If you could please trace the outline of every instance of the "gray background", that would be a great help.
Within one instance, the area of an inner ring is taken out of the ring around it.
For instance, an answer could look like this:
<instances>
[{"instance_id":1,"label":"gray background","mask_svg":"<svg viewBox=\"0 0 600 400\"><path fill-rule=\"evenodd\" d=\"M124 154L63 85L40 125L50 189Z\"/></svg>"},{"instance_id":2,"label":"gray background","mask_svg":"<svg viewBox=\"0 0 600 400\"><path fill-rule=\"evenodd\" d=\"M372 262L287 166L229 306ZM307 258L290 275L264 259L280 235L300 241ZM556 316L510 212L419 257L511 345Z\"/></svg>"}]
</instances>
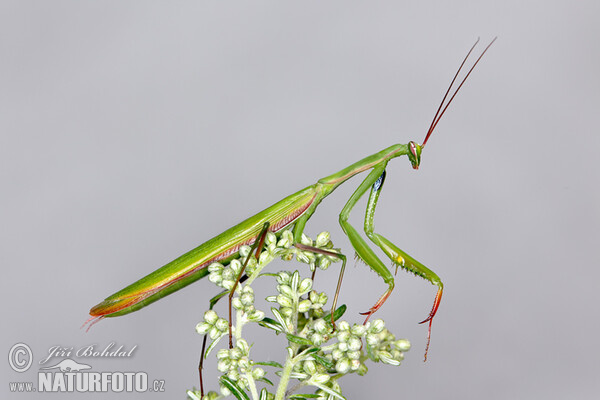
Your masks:
<instances>
[{"instance_id":1,"label":"gray background","mask_svg":"<svg viewBox=\"0 0 600 400\"><path fill-rule=\"evenodd\" d=\"M401 367L372 366L368 376L343 379L348 398L361 400L376 390L383 398L592 399L598 392L598 254L600 212L597 113L600 103L598 1L421 2L417 5L399 1L255 2L49 2L3 1L0 7L0 108L2 323L0 347L5 355L13 344L25 341L34 351L34 368L19 375L2 362L2 397L40 399L43 395L9 394L7 381L35 381L38 361L54 344L77 348L86 344L139 346L132 360L90 360L95 370L147 371L151 378L164 379L169 398L185 398L185 389L197 384L196 366L200 340L194 329L214 288L203 281L128 317L104 321L86 333L80 327L92 305L159 266L281 198L388 145L421 139L453 73L475 38L499 38L447 113L425 150L421 170L413 171L405 158L392 161L376 218L376 229L440 274L447 287L434 327L429 362L422 362L427 327L415 324L428 313L435 290L430 284L400 271L393 296L378 314L397 335L411 339L413 347ZM356 321L386 287L379 278L362 265L350 264L341 297L350 308L348 319ZM328 228L337 246L352 253L337 223L337 214L359 181L352 180L324 202L306 229L311 236ZM44 396L54 398L140 398L142 394ZM318 275L321 289L331 290L337 278L334 270ZM257 354L281 360L282 354L257 347ZM362 202L351 218L358 227L362 226Z\"/></svg>"}]
</instances>

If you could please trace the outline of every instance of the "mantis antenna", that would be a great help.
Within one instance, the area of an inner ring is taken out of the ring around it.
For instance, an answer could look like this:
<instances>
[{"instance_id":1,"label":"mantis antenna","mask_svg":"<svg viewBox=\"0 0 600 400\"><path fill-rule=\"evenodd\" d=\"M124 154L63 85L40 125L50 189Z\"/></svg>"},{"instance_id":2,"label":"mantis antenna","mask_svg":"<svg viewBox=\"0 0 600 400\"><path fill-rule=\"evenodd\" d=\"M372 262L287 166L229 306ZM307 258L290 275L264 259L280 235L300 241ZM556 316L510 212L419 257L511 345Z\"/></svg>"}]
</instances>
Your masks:
<instances>
[{"instance_id":1,"label":"mantis antenna","mask_svg":"<svg viewBox=\"0 0 600 400\"><path fill-rule=\"evenodd\" d=\"M445 101L461 70L465 63L476 46L479 43L480 39L478 38L465 57L451 82L444 96L434 117L424 140L421 146L423 148L448 107L455 97L475 67L492 44L496 41L497 37L495 37L488 45L477 59L465 76L444 107Z\"/></svg>"}]
</instances>

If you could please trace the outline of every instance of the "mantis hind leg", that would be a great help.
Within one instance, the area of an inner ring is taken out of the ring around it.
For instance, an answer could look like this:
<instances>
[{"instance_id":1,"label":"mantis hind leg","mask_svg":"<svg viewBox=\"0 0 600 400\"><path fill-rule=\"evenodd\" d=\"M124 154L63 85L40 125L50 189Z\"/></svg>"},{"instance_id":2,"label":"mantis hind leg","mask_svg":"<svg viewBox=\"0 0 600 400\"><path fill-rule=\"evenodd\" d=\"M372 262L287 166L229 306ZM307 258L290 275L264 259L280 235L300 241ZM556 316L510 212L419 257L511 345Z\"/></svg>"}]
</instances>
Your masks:
<instances>
[{"instance_id":1,"label":"mantis hind leg","mask_svg":"<svg viewBox=\"0 0 600 400\"><path fill-rule=\"evenodd\" d=\"M264 245L270 224L269 221L265 222L261 231L252 246L248 256L242 266L239 273L233 286L229 292L228 300L229 310L229 348L232 349L233 347L232 336L232 300L236 289L244 274L247 265L251 257L253 252L255 252L255 256L257 263L264 246Z\"/></svg>"},{"instance_id":2,"label":"mantis hind leg","mask_svg":"<svg viewBox=\"0 0 600 400\"><path fill-rule=\"evenodd\" d=\"M244 273L253 252L257 261L263 249L270 222L265 222L261 231L257 237L241 269L231 290L224 290L209 300L209 310L212 310L213 308L220 299L228 295L229 323L229 349L233 348L232 337L232 298L239 283L243 283L248 277ZM200 359L198 367L199 375L201 397L204 397L203 376L202 372L205 355L208 332L204 334Z\"/></svg>"},{"instance_id":3,"label":"mantis hind leg","mask_svg":"<svg viewBox=\"0 0 600 400\"><path fill-rule=\"evenodd\" d=\"M429 322L428 334L425 355L426 360L430 342L432 320L436 313L441 301L443 290L443 284L440 278L431 270L400 249L386 238L379 234L374 232L374 214L377 203L385 178L385 170L372 187L367 206L364 228L366 234L390 259L396 265L410 272L427 280L438 287L438 289L433 306L427 318L419 323ZM377 308L381 306L376 304Z\"/></svg>"}]
</instances>

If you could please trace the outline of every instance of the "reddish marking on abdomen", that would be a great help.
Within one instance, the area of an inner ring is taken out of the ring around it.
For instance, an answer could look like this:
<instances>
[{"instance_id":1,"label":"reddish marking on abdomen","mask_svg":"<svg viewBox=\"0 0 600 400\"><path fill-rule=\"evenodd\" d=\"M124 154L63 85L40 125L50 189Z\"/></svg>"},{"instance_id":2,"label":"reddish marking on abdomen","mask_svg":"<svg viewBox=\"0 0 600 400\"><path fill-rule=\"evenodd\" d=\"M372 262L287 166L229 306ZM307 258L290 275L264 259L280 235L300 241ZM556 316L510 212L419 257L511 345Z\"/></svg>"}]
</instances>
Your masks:
<instances>
[{"instance_id":1,"label":"reddish marking on abdomen","mask_svg":"<svg viewBox=\"0 0 600 400\"><path fill-rule=\"evenodd\" d=\"M145 293L141 299L144 299L164 288L169 286L211 264L226 258L233 254L238 252L239 248L244 245L252 245L255 241L257 237L254 237L233 246L222 253L201 264L184 274L172 280ZM306 211L314 201L316 195L315 193L310 201L300 208L291 213L280 221L270 226L269 232L277 232L281 230L292 223Z\"/></svg>"}]
</instances>

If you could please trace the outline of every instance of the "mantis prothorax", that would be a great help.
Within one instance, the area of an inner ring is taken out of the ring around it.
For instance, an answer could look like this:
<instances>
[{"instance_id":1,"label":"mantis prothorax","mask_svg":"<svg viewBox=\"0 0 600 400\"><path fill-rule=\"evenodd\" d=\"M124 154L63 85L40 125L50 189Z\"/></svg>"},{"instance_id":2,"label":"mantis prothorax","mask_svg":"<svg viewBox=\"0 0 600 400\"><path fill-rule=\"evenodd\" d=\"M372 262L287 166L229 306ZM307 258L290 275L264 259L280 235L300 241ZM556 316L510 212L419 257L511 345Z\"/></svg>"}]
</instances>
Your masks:
<instances>
[{"instance_id":1,"label":"mantis prothorax","mask_svg":"<svg viewBox=\"0 0 600 400\"><path fill-rule=\"evenodd\" d=\"M359 258L381 277L389 287L366 313L365 323L386 301L394 288L394 276L359 233L348 221L349 214L360 198L370 190L365 217L364 230L366 235L391 261L393 265L411 272L427 280L438 288L432 308L428 316L421 323L429 322L425 360L429 348L432 321L439 307L443 291L442 281L434 272L399 248L389 240L374 231L374 214L384 181L386 166L391 159L406 155L415 170L419 168L422 150L448 107L477 64L496 39L492 40L477 59L448 100L450 92L464 64L479 41L478 39L462 62L442 100L422 144L411 141L406 144L396 144L367 157L335 173L325 177L313 184L289 196L220 234L105 299L90 310L92 324L103 318L121 316L138 310L208 275L208 267L211 263L236 258L241 245L252 245L263 239L266 231L279 232L286 228L293 228L295 246L305 250L319 250L303 246L300 242L305 225L323 199L333 192L337 187L359 173L371 170L346 203L339 215L339 222ZM344 256L332 309L332 316L335 309L345 265Z\"/></svg>"}]
</instances>

